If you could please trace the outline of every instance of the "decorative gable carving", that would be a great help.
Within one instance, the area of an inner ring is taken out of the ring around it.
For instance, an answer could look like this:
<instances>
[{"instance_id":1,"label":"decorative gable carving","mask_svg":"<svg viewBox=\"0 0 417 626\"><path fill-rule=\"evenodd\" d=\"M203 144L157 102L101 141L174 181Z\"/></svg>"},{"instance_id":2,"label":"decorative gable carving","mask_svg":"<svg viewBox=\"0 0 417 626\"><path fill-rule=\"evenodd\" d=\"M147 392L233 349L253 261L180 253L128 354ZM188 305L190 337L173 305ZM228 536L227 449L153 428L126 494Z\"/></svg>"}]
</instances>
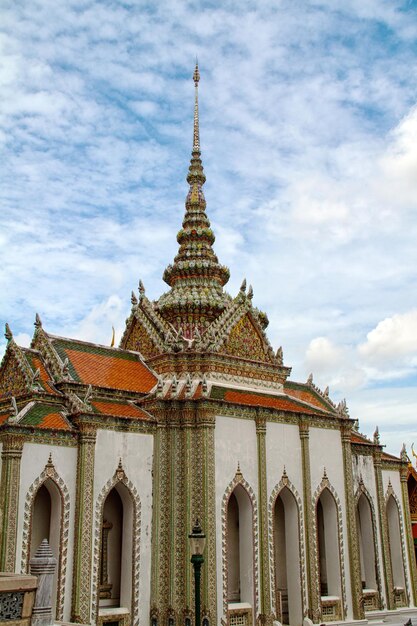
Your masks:
<instances>
[{"instance_id":1,"label":"decorative gable carving","mask_svg":"<svg viewBox=\"0 0 417 626\"><path fill-rule=\"evenodd\" d=\"M245 314L232 329L227 340L224 345L221 351L231 355L252 360L273 362L269 351L269 347L265 343L249 314Z\"/></svg>"},{"instance_id":2,"label":"decorative gable carving","mask_svg":"<svg viewBox=\"0 0 417 626\"><path fill-rule=\"evenodd\" d=\"M146 360L157 355L160 354L160 350L156 347L149 334L142 324L138 319L134 319L132 325L129 335L124 344L123 348L127 350L137 351L141 353Z\"/></svg>"},{"instance_id":3,"label":"decorative gable carving","mask_svg":"<svg viewBox=\"0 0 417 626\"><path fill-rule=\"evenodd\" d=\"M14 353L10 349L5 355L0 372L0 395L13 396L18 396L27 393L30 389L27 378L21 364L20 364Z\"/></svg>"}]
</instances>

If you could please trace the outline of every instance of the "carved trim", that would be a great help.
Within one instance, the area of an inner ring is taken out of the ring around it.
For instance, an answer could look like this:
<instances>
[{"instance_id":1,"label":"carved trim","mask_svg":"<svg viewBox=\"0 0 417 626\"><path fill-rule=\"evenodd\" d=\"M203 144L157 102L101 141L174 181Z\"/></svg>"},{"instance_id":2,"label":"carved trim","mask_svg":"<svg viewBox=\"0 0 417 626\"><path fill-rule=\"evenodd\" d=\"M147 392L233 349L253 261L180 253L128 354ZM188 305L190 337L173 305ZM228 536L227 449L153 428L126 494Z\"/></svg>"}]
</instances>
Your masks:
<instances>
[{"instance_id":1,"label":"carved trim","mask_svg":"<svg viewBox=\"0 0 417 626\"><path fill-rule=\"evenodd\" d=\"M222 536L222 568L223 590L223 619L227 619L227 610L228 606L227 599L228 580L227 571L227 507L229 499L234 490L237 485L241 485L245 490L251 502L253 515L253 535L254 557L254 584L255 606L253 607L254 615L257 615L259 603L259 593L258 582L259 578L258 567L258 508L255 494L251 486L244 478L239 467L233 479L227 487L222 499L221 510Z\"/></svg>"},{"instance_id":2,"label":"carved trim","mask_svg":"<svg viewBox=\"0 0 417 626\"><path fill-rule=\"evenodd\" d=\"M302 613L305 618L308 604L307 593L307 588L306 579L307 575L306 568L305 545L303 534L304 524L304 516L302 503L302 499L297 490L288 477L284 468L283 475L271 493L269 500L269 541L270 563L270 571L272 591L272 611L276 616L276 599L275 595L276 583L275 574L276 568L275 564L274 543L274 510L276 501L282 490L286 487L291 492L295 499L298 510L299 541L300 557L300 578L302 597Z\"/></svg>"},{"instance_id":3,"label":"carved trim","mask_svg":"<svg viewBox=\"0 0 417 626\"><path fill-rule=\"evenodd\" d=\"M49 480L54 483L60 494L61 502L60 531L60 542L58 558L56 613L56 619L63 622L64 616L64 605L68 544L70 509L70 498L67 486L56 470L51 457L51 455L44 469L41 473L30 486L26 495L24 509L22 544L21 573L24 574L29 573L30 541L31 540L33 521L33 507L36 496L41 486Z\"/></svg>"},{"instance_id":4,"label":"carved trim","mask_svg":"<svg viewBox=\"0 0 417 626\"><path fill-rule=\"evenodd\" d=\"M362 480L361 480L355 494L355 509L356 513L359 502L359 500L362 495L367 498L371 511L371 519L373 535L376 572L376 576L379 595L379 607L382 611L385 607L383 599L383 594L381 573L379 556L377 527L375 506L371 495L365 486ZM359 539L359 528L357 532Z\"/></svg>"},{"instance_id":5,"label":"carved trim","mask_svg":"<svg viewBox=\"0 0 417 626\"><path fill-rule=\"evenodd\" d=\"M133 535L132 556L131 622L132 626L138 626L139 622L140 569L140 550L141 528L141 502L136 488L133 484L127 477L123 468L120 462L114 474L103 487L96 501L95 508L94 535L93 564L92 589L92 615L91 619L92 623L96 622L98 611L99 585L99 567L101 555L101 523L105 501L110 492L117 484L122 483L127 489L132 500L133 510L133 526L132 531Z\"/></svg>"},{"instance_id":6,"label":"carved trim","mask_svg":"<svg viewBox=\"0 0 417 626\"><path fill-rule=\"evenodd\" d=\"M408 607L410 599L412 597L410 587L408 573L406 565L407 562L406 555L405 537L406 535L401 504L399 499L394 490L390 481L389 482L385 495L385 511L390 497L392 497L396 503L398 511L399 519L402 560L407 597L406 602ZM391 554L390 534L389 533L388 517L387 515L388 536L389 550L389 554Z\"/></svg>"},{"instance_id":7,"label":"carved trim","mask_svg":"<svg viewBox=\"0 0 417 626\"><path fill-rule=\"evenodd\" d=\"M312 501L312 508L313 510L312 521L314 541L314 557L315 583L318 589L320 589L319 568L318 542L317 521L317 504L320 497L324 490L327 489L333 497L336 505L337 515L339 552L340 566L342 603L343 611L342 619L345 619L347 614L346 591L345 566L343 528L343 519L341 503L336 491L325 473L321 482L314 493ZM313 621L318 621L321 617L321 603L319 607L320 615L314 616Z\"/></svg>"}]
</instances>

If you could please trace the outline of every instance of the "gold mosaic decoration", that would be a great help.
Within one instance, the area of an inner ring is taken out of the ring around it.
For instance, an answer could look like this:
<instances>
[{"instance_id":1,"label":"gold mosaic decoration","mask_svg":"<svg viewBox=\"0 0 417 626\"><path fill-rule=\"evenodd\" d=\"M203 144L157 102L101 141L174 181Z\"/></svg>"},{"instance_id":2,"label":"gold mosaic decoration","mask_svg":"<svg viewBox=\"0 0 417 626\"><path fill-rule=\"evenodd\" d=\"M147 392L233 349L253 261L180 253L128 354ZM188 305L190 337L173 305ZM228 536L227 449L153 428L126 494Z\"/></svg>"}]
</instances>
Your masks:
<instances>
[{"instance_id":1,"label":"gold mosaic decoration","mask_svg":"<svg viewBox=\"0 0 417 626\"><path fill-rule=\"evenodd\" d=\"M0 395L17 396L28 392L28 387L26 378L22 368L15 357L9 352L1 369L0 386Z\"/></svg>"},{"instance_id":2,"label":"gold mosaic decoration","mask_svg":"<svg viewBox=\"0 0 417 626\"><path fill-rule=\"evenodd\" d=\"M139 351L146 360L159 354L159 350L155 346L150 337L147 331L141 323L136 318L133 322L133 326L131 332L124 348L125 350Z\"/></svg>"},{"instance_id":3,"label":"gold mosaic decoration","mask_svg":"<svg viewBox=\"0 0 417 626\"><path fill-rule=\"evenodd\" d=\"M268 361L271 359L266 355L263 342L249 316L245 315L238 322L231 331L228 339L223 349L224 352L231 355L252 360L263 361Z\"/></svg>"}]
</instances>

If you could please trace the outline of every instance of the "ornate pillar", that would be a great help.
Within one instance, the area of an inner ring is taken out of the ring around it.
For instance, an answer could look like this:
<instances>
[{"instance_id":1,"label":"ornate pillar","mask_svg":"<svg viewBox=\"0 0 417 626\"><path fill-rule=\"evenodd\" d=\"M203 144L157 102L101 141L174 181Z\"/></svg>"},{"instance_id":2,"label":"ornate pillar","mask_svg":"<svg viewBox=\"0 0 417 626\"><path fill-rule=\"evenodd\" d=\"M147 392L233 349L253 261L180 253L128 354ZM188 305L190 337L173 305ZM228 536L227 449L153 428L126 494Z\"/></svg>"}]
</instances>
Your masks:
<instances>
[{"instance_id":1,"label":"ornate pillar","mask_svg":"<svg viewBox=\"0 0 417 626\"><path fill-rule=\"evenodd\" d=\"M72 592L72 621L85 624L90 623L91 595L92 547L93 515L93 499L95 454L96 426L91 424L78 421L79 433L76 486L76 499L74 545L73 587Z\"/></svg>"},{"instance_id":2,"label":"ornate pillar","mask_svg":"<svg viewBox=\"0 0 417 626\"><path fill-rule=\"evenodd\" d=\"M305 523L306 561L307 581L309 605L308 610L308 617L314 622L319 622L321 615L320 596L318 586L318 581L316 576L315 557L315 548L316 538L314 534L313 516L316 514L312 507L311 477L310 466L309 441L309 424L305 421L300 421L299 426L299 430L301 445L302 468L303 484L303 499Z\"/></svg>"},{"instance_id":3,"label":"ornate pillar","mask_svg":"<svg viewBox=\"0 0 417 626\"><path fill-rule=\"evenodd\" d=\"M387 606L388 609L395 609L393 590L393 580L389 544L386 508L383 487L381 458L382 456L382 447L375 448L373 457L374 462L377 495L378 515L381 540L382 556Z\"/></svg>"},{"instance_id":4,"label":"ornate pillar","mask_svg":"<svg viewBox=\"0 0 417 626\"><path fill-rule=\"evenodd\" d=\"M355 507L352 464L351 441L351 433L352 423L347 420L342 423L341 430L343 457L343 465L345 480L346 522L348 537L348 543L352 600L353 618L357 620L365 617L363 608L362 595L362 587L360 571L360 559Z\"/></svg>"},{"instance_id":5,"label":"ornate pillar","mask_svg":"<svg viewBox=\"0 0 417 626\"><path fill-rule=\"evenodd\" d=\"M210 406L202 402L196 406L194 440L194 448L192 472L193 488L193 505L191 514L193 518L199 517L203 531L207 537L202 570L201 602L202 608L202 615L208 617L211 626L217 625L216 580L216 530L215 507L215 440L214 436L215 422L215 414Z\"/></svg>"},{"instance_id":6,"label":"ornate pillar","mask_svg":"<svg viewBox=\"0 0 417 626\"><path fill-rule=\"evenodd\" d=\"M268 529L268 504L267 481L266 450L266 419L258 411L256 417L257 454L258 458L258 494L259 506L258 510L259 520L259 549L260 597L260 609L259 622L262 624L272 624L273 618L271 610L271 590L270 579Z\"/></svg>"},{"instance_id":7,"label":"ornate pillar","mask_svg":"<svg viewBox=\"0 0 417 626\"><path fill-rule=\"evenodd\" d=\"M151 623L167 624L167 615L172 612L173 598L170 581L173 577L171 553L171 548L173 543L171 533L172 474L172 467L171 434L169 426L171 415L168 405L162 401L156 405L152 407L152 414L157 417L158 423L154 443L153 473L152 558L151 585Z\"/></svg>"},{"instance_id":8,"label":"ornate pillar","mask_svg":"<svg viewBox=\"0 0 417 626\"><path fill-rule=\"evenodd\" d=\"M7 572L15 572L16 560L16 551L18 506L20 486L20 467L24 441L21 436L9 432L4 434L2 438L3 445L2 450L2 461L0 495L0 571Z\"/></svg>"},{"instance_id":9,"label":"ornate pillar","mask_svg":"<svg viewBox=\"0 0 417 626\"><path fill-rule=\"evenodd\" d=\"M401 479L402 501L404 513L404 520L407 543L408 560L411 574L413 599L414 605L417 605L417 570L415 558L414 545L412 533L412 527L409 503L407 479L408 469L408 460L405 459L401 467L400 473Z\"/></svg>"}]
</instances>

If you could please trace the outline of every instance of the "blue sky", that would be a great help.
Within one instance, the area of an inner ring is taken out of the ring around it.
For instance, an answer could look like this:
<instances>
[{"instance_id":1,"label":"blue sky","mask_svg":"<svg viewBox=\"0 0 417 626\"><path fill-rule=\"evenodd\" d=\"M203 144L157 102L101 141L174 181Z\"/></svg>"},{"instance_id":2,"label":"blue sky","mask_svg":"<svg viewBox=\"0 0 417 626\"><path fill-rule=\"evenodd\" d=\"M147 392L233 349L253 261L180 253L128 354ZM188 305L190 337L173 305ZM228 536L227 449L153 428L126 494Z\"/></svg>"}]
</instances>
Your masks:
<instances>
[{"instance_id":1,"label":"blue sky","mask_svg":"<svg viewBox=\"0 0 417 626\"><path fill-rule=\"evenodd\" d=\"M283 346L285 363L293 367L292 379L304 381L312 370L315 382L337 401L345 396L352 417L359 417L361 431L371 435L377 423L389 451L398 453L403 442L417 441L417 214L417 1L352 0L187 2L176 0L155 3L76 0L3 3L0 66L0 197L0 321L9 323L18 341L28 345L37 311L49 332L109 344L113 324L119 339L130 308L130 293L142 278L151 299L166 289L160 277L177 250L175 236L182 220L192 135L194 59L199 58L201 139L209 216L216 234L215 251L232 270L228 290L234 296L244 276L254 286L254 304L269 314L268 334L274 347Z\"/></svg>"}]
</instances>

